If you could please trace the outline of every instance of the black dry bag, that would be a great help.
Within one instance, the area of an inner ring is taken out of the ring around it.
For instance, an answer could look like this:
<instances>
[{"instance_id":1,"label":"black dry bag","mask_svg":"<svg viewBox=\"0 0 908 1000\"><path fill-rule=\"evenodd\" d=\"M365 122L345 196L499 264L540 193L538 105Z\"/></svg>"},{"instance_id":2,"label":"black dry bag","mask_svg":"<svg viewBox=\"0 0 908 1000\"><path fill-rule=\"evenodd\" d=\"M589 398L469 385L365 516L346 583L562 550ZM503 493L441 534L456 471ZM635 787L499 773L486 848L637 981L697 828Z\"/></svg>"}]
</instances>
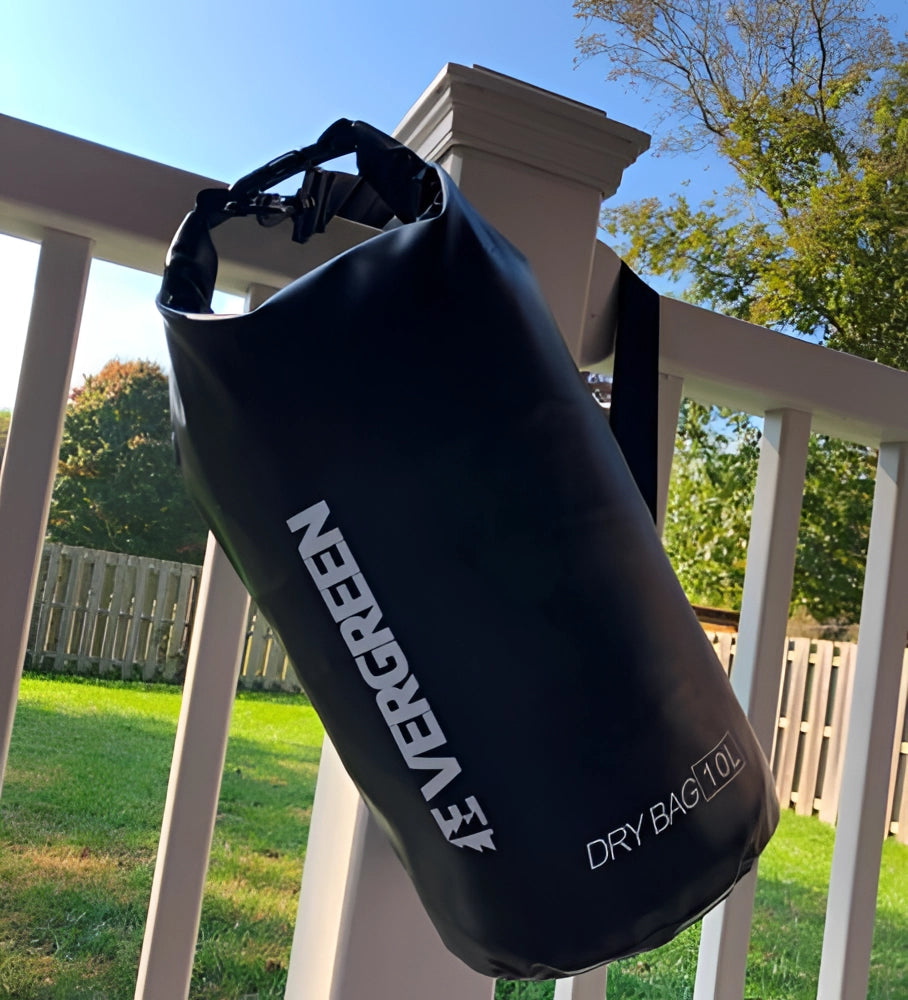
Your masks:
<instances>
[{"instance_id":1,"label":"black dry bag","mask_svg":"<svg viewBox=\"0 0 908 1000\"><path fill-rule=\"evenodd\" d=\"M475 212L443 171L367 125L340 121L313 146L279 158L228 189L203 191L172 244L159 299L172 361L172 406L179 460L189 489L249 591L278 634L350 775L394 847L448 949L490 977L545 978L569 975L666 942L727 894L766 844L778 819L771 774L746 718L668 563L654 525L601 409L582 382L524 257ZM298 241L322 230L333 214L386 229L306 274L244 316L209 315L218 261L209 230L232 216L246 214L266 223L289 215ZM319 162L356 150L359 176L319 170ZM266 194L268 188L302 170L306 178L296 196Z\"/></svg>"}]
</instances>

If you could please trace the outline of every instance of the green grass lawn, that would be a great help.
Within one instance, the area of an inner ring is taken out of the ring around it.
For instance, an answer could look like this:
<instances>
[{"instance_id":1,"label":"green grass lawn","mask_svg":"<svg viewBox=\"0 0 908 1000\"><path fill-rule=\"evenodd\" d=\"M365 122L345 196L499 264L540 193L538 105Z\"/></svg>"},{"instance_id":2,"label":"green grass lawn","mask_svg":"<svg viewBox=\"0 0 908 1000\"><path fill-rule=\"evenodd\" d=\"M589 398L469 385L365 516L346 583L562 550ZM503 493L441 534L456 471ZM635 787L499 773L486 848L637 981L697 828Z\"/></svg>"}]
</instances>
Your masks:
<instances>
[{"instance_id":1,"label":"green grass lawn","mask_svg":"<svg viewBox=\"0 0 908 1000\"><path fill-rule=\"evenodd\" d=\"M761 859L744 997L748 1000L815 1000L819 972L826 901L835 830L814 818L800 817L789 811L782 814L779 829ZM884 845L868 1000L908 1000L908 848L889 839ZM697 924L660 949L619 962L608 968L608 1000L692 1000L700 932ZM511 983L499 985L497 1000L551 1000L554 990L550 983Z\"/></svg>"},{"instance_id":2,"label":"green grass lawn","mask_svg":"<svg viewBox=\"0 0 908 1000\"><path fill-rule=\"evenodd\" d=\"M0 806L0 998L14 1000L128 1000L133 994L180 699L178 689L29 675L23 679L6 782ZM322 735L319 722L304 697L240 693L234 711L191 990L191 999L282 998ZM815 996L833 837L832 828L788 812L763 858L745 996L754 1000L806 1000ZM869 997L873 1000L908 1000L908 848L890 841L885 844ZM609 971L609 1000L683 1000L692 996L698 934L695 927L660 950L616 964ZM498 1000L552 1000L552 983L500 983Z\"/></svg>"},{"instance_id":3,"label":"green grass lawn","mask_svg":"<svg viewBox=\"0 0 908 1000\"><path fill-rule=\"evenodd\" d=\"M5 786L0 805L0 997L21 1000L120 1000L133 996L180 701L178 688L25 676L22 683ZM282 997L322 737L320 721L303 697L240 693L235 704L191 990L192 998Z\"/></svg>"}]
</instances>

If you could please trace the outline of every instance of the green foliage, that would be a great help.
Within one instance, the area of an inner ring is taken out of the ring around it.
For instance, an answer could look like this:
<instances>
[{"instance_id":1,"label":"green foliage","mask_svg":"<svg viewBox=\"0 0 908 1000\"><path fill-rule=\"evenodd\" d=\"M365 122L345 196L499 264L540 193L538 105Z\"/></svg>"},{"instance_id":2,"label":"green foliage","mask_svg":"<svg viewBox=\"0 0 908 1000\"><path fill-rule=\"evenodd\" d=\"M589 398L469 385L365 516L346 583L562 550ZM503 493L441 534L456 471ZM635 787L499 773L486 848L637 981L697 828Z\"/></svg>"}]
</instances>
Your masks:
<instances>
[{"instance_id":1,"label":"green foliage","mask_svg":"<svg viewBox=\"0 0 908 1000\"><path fill-rule=\"evenodd\" d=\"M644 87L658 102L661 121L672 119L674 129L662 142L663 148L710 148L734 169L740 182L712 200L693 207L682 193L606 209L602 221L611 235L624 240L623 256L635 270L689 281L688 298L746 320L821 338L826 345L908 369L908 46L894 44L883 19L865 14L865 4L839 0L738 0L727 6L704 0L575 0L574 7L587 24L579 44L585 55L604 55L611 63L610 77Z\"/></svg>"},{"instance_id":2,"label":"green foliage","mask_svg":"<svg viewBox=\"0 0 908 1000\"><path fill-rule=\"evenodd\" d=\"M495 1000L552 1000L555 985L549 981L499 981L496 985Z\"/></svg>"},{"instance_id":3,"label":"green foliage","mask_svg":"<svg viewBox=\"0 0 908 1000\"><path fill-rule=\"evenodd\" d=\"M712 409L685 399L681 413L664 532L664 544L679 578L692 603L722 608L739 609L745 569L747 542L759 447L759 431L746 416Z\"/></svg>"},{"instance_id":4,"label":"green foliage","mask_svg":"<svg viewBox=\"0 0 908 1000\"><path fill-rule=\"evenodd\" d=\"M66 412L57 477L50 506L48 540L183 562L200 562L204 552L206 532L201 519L187 494L174 462L166 376L157 364L141 361L126 362L111 361L96 375L87 377L83 386L74 390Z\"/></svg>"},{"instance_id":5,"label":"green foliage","mask_svg":"<svg viewBox=\"0 0 908 1000\"><path fill-rule=\"evenodd\" d=\"M665 548L692 603L739 610L743 586L747 544L759 453L760 432L752 418L685 400L681 411L664 532ZM809 439L801 522L791 602L792 613L803 607L815 620L843 627L859 620L874 483L875 454L871 449L815 434Z\"/></svg>"},{"instance_id":6,"label":"green foliage","mask_svg":"<svg viewBox=\"0 0 908 1000\"><path fill-rule=\"evenodd\" d=\"M792 601L793 611L802 606L816 620L831 625L834 631L824 637L834 637L836 627L859 622L875 479L876 453L873 449L819 435L812 435L809 441Z\"/></svg>"},{"instance_id":7,"label":"green foliage","mask_svg":"<svg viewBox=\"0 0 908 1000\"><path fill-rule=\"evenodd\" d=\"M0 410L0 464L2 464L11 418L11 412L8 410Z\"/></svg>"}]
</instances>

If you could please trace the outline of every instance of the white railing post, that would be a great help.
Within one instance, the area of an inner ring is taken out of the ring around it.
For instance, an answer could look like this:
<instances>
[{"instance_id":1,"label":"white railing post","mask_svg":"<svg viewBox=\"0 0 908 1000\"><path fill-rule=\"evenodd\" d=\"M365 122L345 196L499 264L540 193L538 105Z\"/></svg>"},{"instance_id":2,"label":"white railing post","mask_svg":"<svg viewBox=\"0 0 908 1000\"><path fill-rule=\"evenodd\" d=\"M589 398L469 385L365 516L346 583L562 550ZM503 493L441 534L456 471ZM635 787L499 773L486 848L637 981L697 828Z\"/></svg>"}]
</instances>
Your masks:
<instances>
[{"instance_id":1,"label":"white railing post","mask_svg":"<svg viewBox=\"0 0 908 1000\"><path fill-rule=\"evenodd\" d=\"M435 1000L492 1000L495 982L470 969L445 949L387 839L369 813L329 739L324 740L285 995L288 1000L355 1000L366 997L403 999L429 997Z\"/></svg>"},{"instance_id":2,"label":"white railing post","mask_svg":"<svg viewBox=\"0 0 908 1000\"><path fill-rule=\"evenodd\" d=\"M14 410L0 476L0 566L5 580L14 584L5 588L0 607L0 791L4 776L25 653L49 505L57 467L59 447L91 258L92 240L53 230L44 235L38 265L32 306Z\"/></svg>"},{"instance_id":3,"label":"white railing post","mask_svg":"<svg viewBox=\"0 0 908 1000\"><path fill-rule=\"evenodd\" d=\"M285 999L329 998L339 951L349 869L353 859L352 843L356 838L356 827L360 821L361 797L346 773L330 740L325 736L321 753L299 900L290 957Z\"/></svg>"},{"instance_id":4,"label":"white railing post","mask_svg":"<svg viewBox=\"0 0 908 1000\"><path fill-rule=\"evenodd\" d=\"M657 527L660 533L664 525L679 412L683 393L683 378L660 373L659 387L657 493ZM556 982L554 1000L605 1000L607 992L607 967L603 966L581 975Z\"/></svg>"},{"instance_id":5,"label":"white railing post","mask_svg":"<svg viewBox=\"0 0 908 1000\"><path fill-rule=\"evenodd\" d=\"M607 965L574 977L562 979L556 982L553 1000L606 1000L607 988Z\"/></svg>"},{"instance_id":6,"label":"white railing post","mask_svg":"<svg viewBox=\"0 0 908 1000\"><path fill-rule=\"evenodd\" d=\"M603 113L492 72L448 64L399 125L394 135L422 156L443 164L473 204L528 256L570 349L579 356L601 199L616 190L622 171L647 145L649 136L607 118ZM434 930L429 934L422 905L377 826L355 800L348 778L337 767L323 768L318 776L318 812L313 818L286 996L290 1000L359 1000L367 994L378 1000L401 1000L430 994L437 1000L489 1000L494 982L476 974L445 952ZM324 835L322 826L330 815L338 824L333 838ZM330 925L331 942L312 943ZM418 953L412 945L413 935L425 951Z\"/></svg>"},{"instance_id":7,"label":"white railing post","mask_svg":"<svg viewBox=\"0 0 908 1000\"><path fill-rule=\"evenodd\" d=\"M209 535L188 662L135 994L136 1000L179 1000L188 996L230 723L244 643L249 607L248 593L213 536ZM254 284L247 295L246 309L254 308L275 290Z\"/></svg>"},{"instance_id":8,"label":"white railing post","mask_svg":"<svg viewBox=\"0 0 908 1000\"><path fill-rule=\"evenodd\" d=\"M755 492L739 630L732 685L767 756L771 753L799 524L811 417L803 412L787 409L766 413ZM756 878L756 866L724 901L703 919L694 1000L732 1000L743 996Z\"/></svg>"},{"instance_id":9,"label":"white railing post","mask_svg":"<svg viewBox=\"0 0 908 1000\"><path fill-rule=\"evenodd\" d=\"M394 131L395 136L425 158L442 164L472 204L527 256L573 357L580 363L587 317L586 312L602 200L616 193L625 169L649 147L650 136L608 117L606 113L486 69L447 64Z\"/></svg>"},{"instance_id":10,"label":"white railing post","mask_svg":"<svg viewBox=\"0 0 908 1000\"><path fill-rule=\"evenodd\" d=\"M181 706L135 994L136 1000L184 1000L188 996L229 727L250 598L214 537L209 535Z\"/></svg>"},{"instance_id":11,"label":"white railing post","mask_svg":"<svg viewBox=\"0 0 908 1000\"><path fill-rule=\"evenodd\" d=\"M879 455L853 689L819 979L818 1000L863 1000L867 991L882 846L887 826L886 819L891 761L908 616L908 442L882 444Z\"/></svg>"}]
</instances>

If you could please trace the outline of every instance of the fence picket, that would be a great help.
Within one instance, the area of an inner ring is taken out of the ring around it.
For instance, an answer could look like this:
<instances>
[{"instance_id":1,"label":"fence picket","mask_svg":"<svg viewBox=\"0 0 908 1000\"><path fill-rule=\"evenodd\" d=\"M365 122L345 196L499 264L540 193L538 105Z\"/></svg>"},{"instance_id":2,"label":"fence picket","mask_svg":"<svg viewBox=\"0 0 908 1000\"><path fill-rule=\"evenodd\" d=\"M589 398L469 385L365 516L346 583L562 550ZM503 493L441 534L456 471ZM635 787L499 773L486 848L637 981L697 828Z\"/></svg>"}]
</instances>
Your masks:
<instances>
[{"instance_id":1,"label":"fence picket","mask_svg":"<svg viewBox=\"0 0 908 1000\"><path fill-rule=\"evenodd\" d=\"M38 651L42 651L48 646L47 639L50 614L52 609L53 593L59 573L62 550L60 546L54 546L44 550L47 554L47 562L42 566L43 574L39 579L37 591L40 602L36 623L33 615L33 626L31 630L32 644L29 648L35 651L34 665L41 667L41 662L37 659Z\"/></svg>"},{"instance_id":2,"label":"fence picket","mask_svg":"<svg viewBox=\"0 0 908 1000\"><path fill-rule=\"evenodd\" d=\"M257 608L251 605L249 622L247 633L246 646L240 673L241 678L250 684L263 679L265 653L267 652L268 626L261 613Z\"/></svg>"},{"instance_id":3,"label":"fence picket","mask_svg":"<svg viewBox=\"0 0 908 1000\"><path fill-rule=\"evenodd\" d=\"M54 578L49 581L52 588L50 592L50 606L47 620L46 645L49 650L56 651L60 638L60 624L62 601L68 586L71 570L71 558L67 552L62 551L56 573ZM55 665L54 654L49 659L49 664L52 669Z\"/></svg>"},{"instance_id":4,"label":"fence picket","mask_svg":"<svg viewBox=\"0 0 908 1000\"><path fill-rule=\"evenodd\" d=\"M131 593L128 588L128 563L125 555L117 554L108 560L108 583L107 612L105 624L104 643L108 671L121 666L117 653L117 644L123 605L131 603Z\"/></svg>"},{"instance_id":5,"label":"fence picket","mask_svg":"<svg viewBox=\"0 0 908 1000\"><path fill-rule=\"evenodd\" d=\"M107 611L105 618L99 665L99 671L101 675L111 672L114 668L122 666L119 661L115 662L116 652L116 641L123 602L128 602L131 596L127 592L126 581L127 561L124 555L111 553L107 561L108 571L105 578L107 583L105 604Z\"/></svg>"},{"instance_id":6,"label":"fence picket","mask_svg":"<svg viewBox=\"0 0 908 1000\"><path fill-rule=\"evenodd\" d=\"M856 649L855 644L838 644L838 663L829 730L826 763L821 793L819 813L821 820L834 825L837 819L840 787L846 741L850 702L854 679L854 669Z\"/></svg>"},{"instance_id":7,"label":"fence picket","mask_svg":"<svg viewBox=\"0 0 908 1000\"><path fill-rule=\"evenodd\" d=\"M801 737L801 727L811 645L810 639L796 638L789 641L789 649L782 689L787 691L786 704L782 706L778 722L775 758L776 788L782 807L787 808L793 801L798 801L798 793L795 789L795 774Z\"/></svg>"},{"instance_id":8,"label":"fence picket","mask_svg":"<svg viewBox=\"0 0 908 1000\"><path fill-rule=\"evenodd\" d=\"M101 596L106 568L106 560L101 552L93 552L93 562L85 608L85 617L79 646L76 652L79 659L90 658L95 644L95 639L100 609Z\"/></svg>"},{"instance_id":9,"label":"fence picket","mask_svg":"<svg viewBox=\"0 0 908 1000\"><path fill-rule=\"evenodd\" d=\"M123 648L121 674L124 680L130 679L133 674L133 664L136 663L145 609L146 589L149 567L147 562L140 563L137 559L134 563L135 569L135 584L132 596L132 613L125 625L125 639Z\"/></svg>"},{"instance_id":10,"label":"fence picket","mask_svg":"<svg viewBox=\"0 0 908 1000\"><path fill-rule=\"evenodd\" d=\"M898 839L908 843L908 829L902 824L898 808L898 791L901 784L903 805L908 796L904 787L908 776L903 765L905 759L908 722L906 718L906 703L908 703L908 650L903 657L901 677L890 778L890 784L887 802L886 823L886 833L894 833Z\"/></svg>"},{"instance_id":11,"label":"fence picket","mask_svg":"<svg viewBox=\"0 0 908 1000\"><path fill-rule=\"evenodd\" d=\"M174 625L170 632L165 657L164 677L171 680L181 670L185 662L195 609L195 600L202 568L186 564L182 564L177 587L177 595L172 614Z\"/></svg>"},{"instance_id":12,"label":"fence picket","mask_svg":"<svg viewBox=\"0 0 908 1000\"><path fill-rule=\"evenodd\" d=\"M899 765L900 777L900 803L897 813L897 823L896 838L900 843L908 844L908 739L901 741ZM908 734L902 733L901 736L908 736Z\"/></svg>"},{"instance_id":13,"label":"fence picket","mask_svg":"<svg viewBox=\"0 0 908 1000\"><path fill-rule=\"evenodd\" d=\"M60 601L57 625L59 640L57 644L53 661L53 668L58 671L64 667L64 652L70 640L73 615L75 608L75 596L80 579L83 561L83 553L75 547L67 547L65 554L69 559L69 571Z\"/></svg>"},{"instance_id":14,"label":"fence picket","mask_svg":"<svg viewBox=\"0 0 908 1000\"><path fill-rule=\"evenodd\" d=\"M284 649L276 635L272 634L272 641L269 649L265 672L265 676L270 679L273 685L279 685L289 690L299 690L299 685L296 680L294 671Z\"/></svg>"},{"instance_id":15,"label":"fence picket","mask_svg":"<svg viewBox=\"0 0 908 1000\"><path fill-rule=\"evenodd\" d=\"M169 561L161 561L156 589L150 615L148 635L143 666L143 679L152 680L157 673L162 673L166 664L167 639L174 627L175 623L172 617L173 601L167 599L174 587L172 582L179 579L180 565Z\"/></svg>"},{"instance_id":16,"label":"fence picket","mask_svg":"<svg viewBox=\"0 0 908 1000\"><path fill-rule=\"evenodd\" d=\"M75 651L80 643L85 625L86 609L89 597L91 573L93 568L92 553L84 551L74 555L74 571L73 575L74 585L71 599L68 603L70 607L70 618L65 631L64 648L69 651Z\"/></svg>"},{"instance_id":17,"label":"fence picket","mask_svg":"<svg viewBox=\"0 0 908 1000\"><path fill-rule=\"evenodd\" d=\"M46 649L54 651L49 659L51 668L55 667L55 659L54 655L60 640L60 623L62 602L68 587L72 565L72 561L69 552L61 551L56 574L49 582L51 587L49 594L49 610L47 619L46 642Z\"/></svg>"},{"instance_id":18,"label":"fence picket","mask_svg":"<svg viewBox=\"0 0 908 1000\"><path fill-rule=\"evenodd\" d=\"M805 732L803 755L798 782L798 795L795 808L799 815L812 815L816 807L820 765L825 737L824 733L830 689L834 644L828 640L818 640L815 645L813 677L806 717L802 727Z\"/></svg>"},{"instance_id":19,"label":"fence picket","mask_svg":"<svg viewBox=\"0 0 908 1000\"><path fill-rule=\"evenodd\" d=\"M717 632L707 631L707 636L712 644L717 657L720 663L727 674L730 674L734 653L734 646L737 634L729 632Z\"/></svg>"}]
</instances>

